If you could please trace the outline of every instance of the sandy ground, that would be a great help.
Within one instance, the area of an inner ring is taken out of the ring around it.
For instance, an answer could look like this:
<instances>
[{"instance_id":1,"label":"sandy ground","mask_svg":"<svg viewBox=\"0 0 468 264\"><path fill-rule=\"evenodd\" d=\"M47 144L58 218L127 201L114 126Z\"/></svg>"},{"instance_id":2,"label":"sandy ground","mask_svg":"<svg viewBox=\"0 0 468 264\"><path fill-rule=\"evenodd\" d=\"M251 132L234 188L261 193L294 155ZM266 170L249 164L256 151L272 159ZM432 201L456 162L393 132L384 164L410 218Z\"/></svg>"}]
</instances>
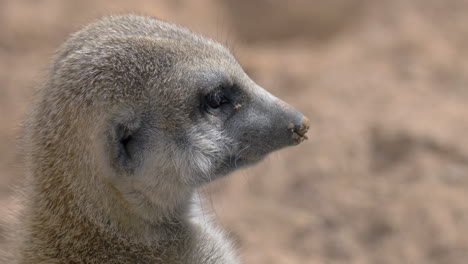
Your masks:
<instances>
[{"instance_id":1,"label":"sandy ground","mask_svg":"<svg viewBox=\"0 0 468 264\"><path fill-rule=\"evenodd\" d=\"M275 153L259 165L239 172L211 185L205 190L207 201L205 206L232 235L245 262L258 264L323 263L374 264L413 263L430 264L434 263L462 264L468 260L468 73L468 0L398 0L394 1L344 0L239 1L233 0L116 1L0 0L0 201L5 208L11 201L11 186L22 183L22 164L15 138L20 134L19 126L29 108L33 90L42 80L54 50L72 32L100 15L134 11L157 16L181 24L216 39L230 47L244 66L247 73L259 84L307 114L312 122L309 140L300 146Z\"/></svg>"}]
</instances>

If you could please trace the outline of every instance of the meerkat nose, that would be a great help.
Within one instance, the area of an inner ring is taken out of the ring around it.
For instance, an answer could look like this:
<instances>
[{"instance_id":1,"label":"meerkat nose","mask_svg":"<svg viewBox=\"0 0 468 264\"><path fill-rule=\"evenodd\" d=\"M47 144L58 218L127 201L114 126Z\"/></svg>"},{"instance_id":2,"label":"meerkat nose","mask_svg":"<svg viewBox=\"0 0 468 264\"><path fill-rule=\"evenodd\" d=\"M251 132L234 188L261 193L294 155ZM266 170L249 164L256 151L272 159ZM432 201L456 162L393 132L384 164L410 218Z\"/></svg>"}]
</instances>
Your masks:
<instances>
[{"instance_id":1,"label":"meerkat nose","mask_svg":"<svg viewBox=\"0 0 468 264\"><path fill-rule=\"evenodd\" d=\"M292 137L295 141L298 144L309 138L305 135L308 131L310 126L310 122L309 119L301 114L298 114L302 117L296 119L296 122L290 120L289 127L288 127L292 133Z\"/></svg>"}]
</instances>

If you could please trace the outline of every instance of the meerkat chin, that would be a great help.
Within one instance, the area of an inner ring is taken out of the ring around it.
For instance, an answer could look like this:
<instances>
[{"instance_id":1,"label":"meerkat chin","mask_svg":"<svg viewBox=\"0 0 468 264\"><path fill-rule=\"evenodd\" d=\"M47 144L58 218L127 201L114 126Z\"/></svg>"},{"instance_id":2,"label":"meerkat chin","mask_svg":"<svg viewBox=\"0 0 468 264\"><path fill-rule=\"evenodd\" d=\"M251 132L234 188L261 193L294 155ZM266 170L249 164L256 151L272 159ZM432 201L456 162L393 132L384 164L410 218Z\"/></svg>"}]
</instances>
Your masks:
<instances>
[{"instance_id":1,"label":"meerkat chin","mask_svg":"<svg viewBox=\"0 0 468 264\"><path fill-rule=\"evenodd\" d=\"M13 242L11 263L131 263L230 264L239 262L229 241L220 230L196 215L195 188L225 175L239 168L256 163L273 151L305 141L309 123L306 117L253 82L244 72L232 54L217 42L195 34L184 28L149 17L130 15L106 17L73 34L62 46L55 57L47 79L39 90L32 115L26 126L25 148L27 152L28 182L22 211L19 218L20 228Z\"/></svg>"}]
</instances>

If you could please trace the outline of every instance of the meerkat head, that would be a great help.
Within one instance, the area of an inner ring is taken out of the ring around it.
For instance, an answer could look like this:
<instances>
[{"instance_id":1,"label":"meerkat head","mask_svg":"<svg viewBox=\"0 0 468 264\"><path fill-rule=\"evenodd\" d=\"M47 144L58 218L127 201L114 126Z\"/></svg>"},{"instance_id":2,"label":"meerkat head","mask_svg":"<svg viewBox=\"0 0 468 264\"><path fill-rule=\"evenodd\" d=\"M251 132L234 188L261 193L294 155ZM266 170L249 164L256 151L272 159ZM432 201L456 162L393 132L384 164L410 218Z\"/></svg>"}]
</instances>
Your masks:
<instances>
[{"instance_id":1,"label":"meerkat head","mask_svg":"<svg viewBox=\"0 0 468 264\"><path fill-rule=\"evenodd\" d=\"M61 147L50 148L50 142L61 137L53 135L73 135L78 138L65 138L67 151L72 147L76 168L93 166L98 177L105 179L128 199L140 199L134 197L144 197L154 202L162 197L152 198L165 192L169 199L188 189L204 184L244 166L256 163L271 152L284 147L295 145L303 141L309 125L306 117L256 84L247 76L231 53L220 44L192 33L187 30L150 18L133 17L108 19L75 34L64 46L57 56L41 108L38 118L47 123L60 122L55 131L45 132L40 123L37 128L50 137L48 148L57 150ZM61 109L55 112L47 111L55 103L54 109ZM92 168L81 168L88 173Z\"/></svg>"},{"instance_id":2,"label":"meerkat head","mask_svg":"<svg viewBox=\"0 0 468 264\"><path fill-rule=\"evenodd\" d=\"M177 40L178 50L174 51L172 64L166 66L162 83L148 82L148 101L144 104L137 103L131 107L130 117L123 122L117 123L115 128L116 134L111 139L114 153L110 156L115 158L111 162L121 168L131 172L138 178L139 173L153 177L167 177L158 174L163 167L168 177L176 177L181 183L191 186L199 186L244 166L256 163L275 150L302 142L308 129L308 120L300 112L269 93L251 80L228 50L218 44L208 40L191 40ZM153 80L160 79L160 76L154 76Z\"/></svg>"}]
</instances>

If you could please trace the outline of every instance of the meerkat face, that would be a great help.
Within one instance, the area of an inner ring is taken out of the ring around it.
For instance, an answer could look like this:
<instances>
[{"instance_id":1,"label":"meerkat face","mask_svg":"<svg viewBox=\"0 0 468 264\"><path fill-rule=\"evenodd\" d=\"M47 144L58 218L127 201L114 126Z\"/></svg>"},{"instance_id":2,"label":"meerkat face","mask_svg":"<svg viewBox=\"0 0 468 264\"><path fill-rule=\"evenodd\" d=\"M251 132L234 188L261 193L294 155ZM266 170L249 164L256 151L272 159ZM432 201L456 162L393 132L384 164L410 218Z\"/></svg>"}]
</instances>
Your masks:
<instances>
[{"instance_id":1,"label":"meerkat face","mask_svg":"<svg viewBox=\"0 0 468 264\"><path fill-rule=\"evenodd\" d=\"M135 179L143 179L145 188L149 186L148 182L156 183L162 180L157 177L171 177L170 181L189 186L199 186L229 173L238 168L258 162L272 151L302 142L308 129L308 120L301 113L255 84L244 72L232 55L219 45L210 45L203 50L177 56L184 59L177 60L165 74L165 80L158 79L149 90L147 103L142 106L133 106L135 117L127 118L131 122L116 127L118 142L116 161L122 167L130 167Z\"/></svg>"}]
</instances>

